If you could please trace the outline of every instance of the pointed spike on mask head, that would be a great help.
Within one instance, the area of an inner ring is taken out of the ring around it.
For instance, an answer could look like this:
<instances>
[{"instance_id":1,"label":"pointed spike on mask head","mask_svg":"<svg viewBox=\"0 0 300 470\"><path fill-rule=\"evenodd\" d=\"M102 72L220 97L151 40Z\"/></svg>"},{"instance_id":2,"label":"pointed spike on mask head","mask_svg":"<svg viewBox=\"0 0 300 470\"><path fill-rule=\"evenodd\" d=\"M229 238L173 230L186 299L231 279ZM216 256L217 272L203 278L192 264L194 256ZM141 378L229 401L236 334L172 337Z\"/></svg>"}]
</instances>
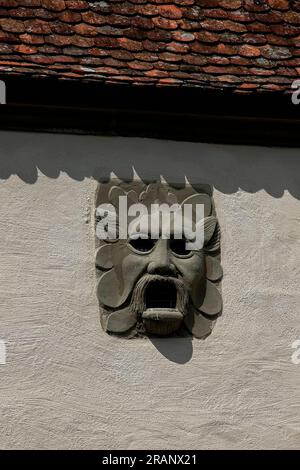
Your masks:
<instances>
[{"instance_id":1,"label":"pointed spike on mask head","mask_svg":"<svg viewBox=\"0 0 300 470\"><path fill-rule=\"evenodd\" d=\"M110 182L120 183L121 181L117 175L112 171L110 173Z\"/></svg>"},{"instance_id":2,"label":"pointed spike on mask head","mask_svg":"<svg viewBox=\"0 0 300 470\"><path fill-rule=\"evenodd\" d=\"M185 186L187 187L191 187L192 186L187 177L186 175L185 178Z\"/></svg>"},{"instance_id":3,"label":"pointed spike on mask head","mask_svg":"<svg viewBox=\"0 0 300 470\"><path fill-rule=\"evenodd\" d=\"M134 166L132 166L133 175L133 179L132 180L137 183L143 183L142 179L141 178L138 174L137 171L136 171Z\"/></svg>"},{"instance_id":4,"label":"pointed spike on mask head","mask_svg":"<svg viewBox=\"0 0 300 470\"><path fill-rule=\"evenodd\" d=\"M162 176L164 175L160 175L160 180L161 184L167 185L168 184L164 177Z\"/></svg>"}]
</instances>

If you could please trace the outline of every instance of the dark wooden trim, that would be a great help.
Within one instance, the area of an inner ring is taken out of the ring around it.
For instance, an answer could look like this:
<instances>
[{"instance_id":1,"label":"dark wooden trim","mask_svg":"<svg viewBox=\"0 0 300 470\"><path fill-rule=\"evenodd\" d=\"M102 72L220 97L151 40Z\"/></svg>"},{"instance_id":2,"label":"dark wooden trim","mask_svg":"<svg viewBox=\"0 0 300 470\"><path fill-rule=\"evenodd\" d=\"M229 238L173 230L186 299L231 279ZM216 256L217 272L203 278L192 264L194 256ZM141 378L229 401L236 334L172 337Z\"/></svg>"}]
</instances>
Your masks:
<instances>
[{"instance_id":1,"label":"dark wooden trim","mask_svg":"<svg viewBox=\"0 0 300 470\"><path fill-rule=\"evenodd\" d=\"M81 83L73 81L62 81L51 79L26 79L19 77L3 77L7 86L7 105L0 105L0 128L12 130L128 136L137 136L188 141L277 146L289 146L300 147L300 107L292 104L290 95L279 94L272 92L260 94L235 94L229 91L204 91L197 88L185 88L165 87L157 88L102 85L98 83Z\"/></svg>"}]
</instances>

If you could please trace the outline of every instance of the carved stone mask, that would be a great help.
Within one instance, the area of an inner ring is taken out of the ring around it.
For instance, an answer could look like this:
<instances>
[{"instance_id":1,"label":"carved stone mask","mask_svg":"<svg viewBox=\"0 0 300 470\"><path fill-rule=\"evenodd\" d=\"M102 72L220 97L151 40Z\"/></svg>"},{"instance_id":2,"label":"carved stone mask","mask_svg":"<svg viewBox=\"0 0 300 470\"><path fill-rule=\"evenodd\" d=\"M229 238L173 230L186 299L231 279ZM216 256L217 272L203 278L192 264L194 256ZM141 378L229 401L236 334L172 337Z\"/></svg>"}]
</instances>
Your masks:
<instances>
[{"instance_id":1,"label":"carved stone mask","mask_svg":"<svg viewBox=\"0 0 300 470\"><path fill-rule=\"evenodd\" d=\"M188 249L185 238L178 239L176 235L176 223L172 225L168 238L164 237L160 227L157 238L151 238L149 231L149 216L141 215L139 221L139 235L130 228L130 217L128 221L128 235L126 239L121 238L117 219L117 229L112 238L105 240L96 239L96 254L97 292L101 313L101 323L104 330L109 333L120 334L129 336L158 335L163 336L191 334L200 339L209 335L217 318L221 314L222 306L219 282L222 276L220 261L220 232L213 202L211 188L207 185L195 188L186 181L185 186L172 186L163 180L146 184L135 174L131 182L121 181L115 177L105 183L99 183L96 199L96 208L105 203L115 208L118 215L120 196L126 196L128 207L141 203L150 210L153 204L165 204L169 207L176 203L183 209L187 203L193 207L201 204L204 210L201 222L203 227L204 237L202 246L198 249ZM102 217L96 212L96 227ZM109 219L109 209L107 213Z\"/></svg>"}]
</instances>

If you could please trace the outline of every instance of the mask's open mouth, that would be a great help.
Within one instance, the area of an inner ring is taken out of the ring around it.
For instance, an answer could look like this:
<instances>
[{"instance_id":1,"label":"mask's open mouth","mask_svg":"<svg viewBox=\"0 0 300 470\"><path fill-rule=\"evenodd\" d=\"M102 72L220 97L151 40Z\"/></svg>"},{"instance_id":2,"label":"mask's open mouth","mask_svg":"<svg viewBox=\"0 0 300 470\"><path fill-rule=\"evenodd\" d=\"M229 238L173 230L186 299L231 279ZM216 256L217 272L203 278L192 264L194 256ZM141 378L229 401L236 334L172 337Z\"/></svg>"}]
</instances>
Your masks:
<instances>
[{"instance_id":1,"label":"mask's open mouth","mask_svg":"<svg viewBox=\"0 0 300 470\"><path fill-rule=\"evenodd\" d=\"M175 285L173 282L159 281L155 280L148 285L145 292L145 297L144 297L146 309L166 308L171 309L175 309L177 302L177 290Z\"/></svg>"},{"instance_id":2,"label":"mask's open mouth","mask_svg":"<svg viewBox=\"0 0 300 470\"><path fill-rule=\"evenodd\" d=\"M180 328L183 318L183 313L178 308L178 291L175 282L170 279L168 280L154 280L147 285L144 295L144 303L145 309L142 315L143 322L148 333L159 335L168 335L175 332Z\"/></svg>"}]
</instances>

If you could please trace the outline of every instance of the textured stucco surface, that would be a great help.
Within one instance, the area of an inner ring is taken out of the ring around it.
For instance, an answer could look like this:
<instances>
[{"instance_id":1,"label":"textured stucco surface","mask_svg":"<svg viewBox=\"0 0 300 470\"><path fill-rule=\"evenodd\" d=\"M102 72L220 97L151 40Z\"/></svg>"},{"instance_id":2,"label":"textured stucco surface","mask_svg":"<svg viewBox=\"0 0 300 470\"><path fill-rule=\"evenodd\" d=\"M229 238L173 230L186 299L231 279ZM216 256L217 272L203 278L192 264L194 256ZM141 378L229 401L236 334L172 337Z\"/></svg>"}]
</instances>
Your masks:
<instances>
[{"instance_id":1,"label":"textured stucco surface","mask_svg":"<svg viewBox=\"0 0 300 470\"><path fill-rule=\"evenodd\" d=\"M291 362L293 340L300 339L299 305L300 301L300 151L296 149L273 149L221 146L135 139L12 133L1 132L0 140L0 338L7 342L7 365L0 365L0 448L11 448L171 448L300 448L300 367ZM92 177L107 176L112 169L121 176L128 176L132 164L143 177L154 177L162 173L171 181L180 181L184 173L194 182L209 182L215 186L215 200L222 231L222 263L225 275L222 283L224 311L211 336L204 341L187 339L129 340L107 336L100 328L94 269L94 246L91 209L96 184Z\"/></svg>"}]
</instances>

